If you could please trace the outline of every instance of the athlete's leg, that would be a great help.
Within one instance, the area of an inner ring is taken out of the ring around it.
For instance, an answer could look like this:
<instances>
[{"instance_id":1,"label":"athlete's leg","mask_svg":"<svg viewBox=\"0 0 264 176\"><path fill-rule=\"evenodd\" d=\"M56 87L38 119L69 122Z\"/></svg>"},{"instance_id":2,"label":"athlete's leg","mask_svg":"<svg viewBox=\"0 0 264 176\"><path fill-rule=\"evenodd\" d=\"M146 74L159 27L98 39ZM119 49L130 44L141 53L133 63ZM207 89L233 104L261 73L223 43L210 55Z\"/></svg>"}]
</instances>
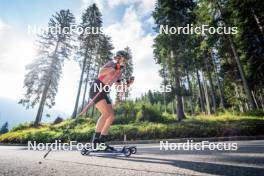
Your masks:
<instances>
[{"instance_id":1,"label":"athlete's leg","mask_svg":"<svg viewBox=\"0 0 264 176\"><path fill-rule=\"evenodd\" d=\"M97 122L96 128L95 132L98 133L102 133L102 131L106 122L106 121L111 114L112 112L112 108L110 108L105 99L100 100L97 104L96 102L96 107L101 113L101 115Z\"/></svg>"},{"instance_id":2,"label":"athlete's leg","mask_svg":"<svg viewBox=\"0 0 264 176\"><path fill-rule=\"evenodd\" d=\"M111 104L107 104L108 108L108 111L109 113L107 118L101 131L101 135L107 135L110 127L114 119L114 114L113 105Z\"/></svg>"}]
</instances>

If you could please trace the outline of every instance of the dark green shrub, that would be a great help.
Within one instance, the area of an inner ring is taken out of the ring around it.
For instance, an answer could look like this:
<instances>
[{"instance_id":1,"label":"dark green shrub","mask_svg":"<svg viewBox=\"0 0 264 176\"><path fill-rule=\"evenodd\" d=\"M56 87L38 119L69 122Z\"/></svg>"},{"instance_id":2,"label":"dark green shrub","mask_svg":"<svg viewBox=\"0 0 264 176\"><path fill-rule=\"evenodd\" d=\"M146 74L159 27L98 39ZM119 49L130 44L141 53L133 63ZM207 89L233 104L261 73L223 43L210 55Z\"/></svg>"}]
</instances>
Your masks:
<instances>
[{"instance_id":1,"label":"dark green shrub","mask_svg":"<svg viewBox=\"0 0 264 176\"><path fill-rule=\"evenodd\" d=\"M19 125L11 129L13 130L10 131L17 131L21 130L26 129L33 126L33 124L28 122L20 124Z\"/></svg>"},{"instance_id":2,"label":"dark green shrub","mask_svg":"<svg viewBox=\"0 0 264 176\"><path fill-rule=\"evenodd\" d=\"M264 111L259 109L257 109L244 113L242 113L242 115L251 116L264 117Z\"/></svg>"},{"instance_id":3,"label":"dark green shrub","mask_svg":"<svg viewBox=\"0 0 264 176\"><path fill-rule=\"evenodd\" d=\"M159 122L163 121L163 117L161 112L153 106L149 104L144 104L139 111L136 116L136 120L137 122L144 121L155 122Z\"/></svg>"},{"instance_id":4,"label":"dark green shrub","mask_svg":"<svg viewBox=\"0 0 264 176\"><path fill-rule=\"evenodd\" d=\"M132 101L127 101L125 102L124 102L118 105L115 109L115 117L114 124L127 124L135 121L136 111L134 104Z\"/></svg>"}]
</instances>

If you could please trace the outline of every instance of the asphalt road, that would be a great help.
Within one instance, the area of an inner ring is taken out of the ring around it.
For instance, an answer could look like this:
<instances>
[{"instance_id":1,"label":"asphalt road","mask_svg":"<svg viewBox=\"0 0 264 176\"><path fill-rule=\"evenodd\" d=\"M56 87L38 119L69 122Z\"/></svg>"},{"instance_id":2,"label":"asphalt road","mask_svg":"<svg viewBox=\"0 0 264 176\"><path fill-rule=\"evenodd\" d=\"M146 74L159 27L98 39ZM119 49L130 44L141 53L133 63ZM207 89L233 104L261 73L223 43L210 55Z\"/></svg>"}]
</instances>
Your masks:
<instances>
[{"instance_id":1,"label":"asphalt road","mask_svg":"<svg viewBox=\"0 0 264 176\"><path fill-rule=\"evenodd\" d=\"M36 151L28 150L24 147L14 146L0 146L0 175L7 176L27 176L31 175L48 176L60 176L99 175L114 176L137 175L141 176L172 175L212 175L249 176L264 175L264 140L258 140L254 141L228 141L233 143L237 143L238 147L236 151L215 151L206 150L202 151L164 150L160 150L160 144L146 144L137 145L138 149L138 153L128 158L116 155L104 155L82 156L79 151L52 151L45 160L43 157L45 151Z\"/></svg>"}]
</instances>

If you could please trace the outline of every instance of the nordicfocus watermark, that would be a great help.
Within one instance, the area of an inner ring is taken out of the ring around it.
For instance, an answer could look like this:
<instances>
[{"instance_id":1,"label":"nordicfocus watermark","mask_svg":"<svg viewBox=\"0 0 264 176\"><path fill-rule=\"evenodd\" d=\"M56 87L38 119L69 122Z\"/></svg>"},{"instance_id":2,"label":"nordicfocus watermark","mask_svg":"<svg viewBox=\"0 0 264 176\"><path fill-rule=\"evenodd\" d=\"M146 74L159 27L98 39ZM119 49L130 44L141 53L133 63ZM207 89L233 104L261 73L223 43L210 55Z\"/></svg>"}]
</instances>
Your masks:
<instances>
[{"instance_id":1,"label":"nordicfocus watermark","mask_svg":"<svg viewBox=\"0 0 264 176\"><path fill-rule=\"evenodd\" d=\"M187 142L183 143L170 143L167 141L160 141L160 150L187 150L185 151L192 150L190 151L195 150L210 150L227 151L234 151L238 149L238 147L237 143L225 142L211 142L207 141L197 142L193 142L193 140L187 140Z\"/></svg>"},{"instance_id":2,"label":"nordicfocus watermark","mask_svg":"<svg viewBox=\"0 0 264 176\"><path fill-rule=\"evenodd\" d=\"M47 32L54 35L59 34L79 34L77 35L86 34L103 34L103 27L83 27L79 25L75 24L72 24L68 26L70 27L62 27L61 25L49 26L48 27L33 25L28 25L28 31L27 29L28 34L39 35L43 34L46 32Z\"/></svg>"},{"instance_id":3,"label":"nordicfocus watermark","mask_svg":"<svg viewBox=\"0 0 264 176\"><path fill-rule=\"evenodd\" d=\"M96 91L99 90L99 92L111 92L111 85L106 85L102 83L98 83L100 84L93 84L93 87L92 88L94 92L98 92ZM125 85L127 84L120 84L115 86L116 91L121 93L124 92L128 92L131 88L127 86ZM171 92L172 90L172 86L170 85L161 85L163 86L156 87L155 90L161 92ZM155 88L153 87L152 87L153 89Z\"/></svg>"},{"instance_id":4,"label":"nordicfocus watermark","mask_svg":"<svg viewBox=\"0 0 264 176\"><path fill-rule=\"evenodd\" d=\"M80 151L84 149L89 150L89 149L98 150L104 150L106 147L105 143L101 143L97 145L93 145L92 143L79 143L76 141L71 141L68 143L62 143L61 140L55 140L55 142L51 143L38 143L35 141L28 141L28 145L27 146L28 150L37 150L41 151L46 150L62 150L67 151L76 150L74 149L80 150Z\"/></svg>"},{"instance_id":5,"label":"nordicfocus watermark","mask_svg":"<svg viewBox=\"0 0 264 176\"><path fill-rule=\"evenodd\" d=\"M207 25L196 26L192 24L187 24L186 26L182 27L173 27L166 25L160 25L159 28L159 33L162 34L196 34L200 35L211 34L221 34L219 35L226 34L231 34L233 35L238 33L238 28L236 27L222 27L224 26L215 27Z\"/></svg>"}]
</instances>

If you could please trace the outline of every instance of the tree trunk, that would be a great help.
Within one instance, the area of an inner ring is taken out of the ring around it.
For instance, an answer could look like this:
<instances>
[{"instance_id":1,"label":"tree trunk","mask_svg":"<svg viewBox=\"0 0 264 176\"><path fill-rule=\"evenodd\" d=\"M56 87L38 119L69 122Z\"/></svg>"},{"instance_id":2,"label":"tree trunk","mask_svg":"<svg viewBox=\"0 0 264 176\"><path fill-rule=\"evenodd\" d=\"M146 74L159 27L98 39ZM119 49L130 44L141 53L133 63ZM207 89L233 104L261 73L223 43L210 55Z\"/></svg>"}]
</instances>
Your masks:
<instances>
[{"instance_id":1,"label":"tree trunk","mask_svg":"<svg viewBox=\"0 0 264 176\"><path fill-rule=\"evenodd\" d=\"M208 76L210 87L212 99L213 108L213 112L216 112L216 96L214 86L212 80L212 79L210 71Z\"/></svg>"},{"instance_id":2,"label":"tree trunk","mask_svg":"<svg viewBox=\"0 0 264 176\"><path fill-rule=\"evenodd\" d=\"M242 112L244 112L244 108L242 102L241 103L241 98L239 93L238 88L236 84L234 84L235 90L236 99L240 102L239 103L238 105L240 112L244 113Z\"/></svg>"},{"instance_id":3,"label":"tree trunk","mask_svg":"<svg viewBox=\"0 0 264 176\"><path fill-rule=\"evenodd\" d=\"M174 107L173 105L174 109L174 115L175 113L177 118L177 96L175 94L174 103Z\"/></svg>"},{"instance_id":4,"label":"tree trunk","mask_svg":"<svg viewBox=\"0 0 264 176\"><path fill-rule=\"evenodd\" d=\"M93 103L92 109L91 118L94 116L94 112L95 106Z\"/></svg>"},{"instance_id":5,"label":"tree trunk","mask_svg":"<svg viewBox=\"0 0 264 176\"><path fill-rule=\"evenodd\" d=\"M37 115L35 119L34 126L38 126L41 120L45 104L46 100L46 98L50 84L50 80L45 86L42 94L41 99L38 110Z\"/></svg>"},{"instance_id":6,"label":"tree trunk","mask_svg":"<svg viewBox=\"0 0 264 176\"><path fill-rule=\"evenodd\" d=\"M83 77L86 65L87 55L87 49L86 51L82 67L82 71L81 73L79 85L77 94L75 104L74 110L72 116L72 118L76 118L77 114L77 112L79 101L80 94L83 80Z\"/></svg>"},{"instance_id":7,"label":"tree trunk","mask_svg":"<svg viewBox=\"0 0 264 176\"><path fill-rule=\"evenodd\" d=\"M262 35L262 36L264 40L264 31L262 26L261 25L260 21L258 17L255 13L255 12L251 7L251 11L253 16L255 20Z\"/></svg>"},{"instance_id":8,"label":"tree trunk","mask_svg":"<svg viewBox=\"0 0 264 176\"><path fill-rule=\"evenodd\" d=\"M232 39L231 36L228 35L228 37L231 47L232 50L238 67L240 74L243 84L244 89L248 100L248 104L250 105L250 109L254 109L256 108L256 104L255 104L249 87L248 84L247 80L246 80L244 71L242 66L240 62L240 58L239 57L236 49Z\"/></svg>"},{"instance_id":9,"label":"tree trunk","mask_svg":"<svg viewBox=\"0 0 264 176\"><path fill-rule=\"evenodd\" d=\"M175 114L174 107L174 98L171 103L172 114L174 115Z\"/></svg>"},{"instance_id":10,"label":"tree trunk","mask_svg":"<svg viewBox=\"0 0 264 176\"><path fill-rule=\"evenodd\" d=\"M235 44L233 41L232 37L229 35L227 35L234 57L238 67L239 71L243 84L244 91L245 91L248 102L249 106L250 104L250 109L256 109L256 106L253 99L250 89L248 85L248 83L245 76L244 70L241 64L239 55L238 54L236 49ZM223 19L223 23L225 27L227 27L227 23L223 17L224 16L221 15ZM218 1L219 0L217 0L217 4L219 9L222 15L222 13L221 7L220 5Z\"/></svg>"},{"instance_id":11,"label":"tree trunk","mask_svg":"<svg viewBox=\"0 0 264 176\"><path fill-rule=\"evenodd\" d=\"M189 97L190 102L191 114L192 116L194 114L193 99L192 87L189 76L188 68L187 67L186 72L187 78L189 90L190 96L189 95L190 99Z\"/></svg>"},{"instance_id":12,"label":"tree trunk","mask_svg":"<svg viewBox=\"0 0 264 176\"><path fill-rule=\"evenodd\" d=\"M184 114L182 101L181 94L180 81L178 67L178 63L176 62L175 66L174 70L175 68L175 88L176 92L177 106L177 115L178 121L181 121L185 116ZM173 51L172 50L171 53L171 58L175 60Z\"/></svg>"},{"instance_id":13,"label":"tree trunk","mask_svg":"<svg viewBox=\"0 0 264 176\"><path fill-rule=\"evenodd\" d=\"M164 108L165 114L167 111L167 106L166 95L166 91L163 91L163 102L164 106L165 110ZM167 82L165 72L165 66L164 64L162 68L163 70L163 74L162 78L163 76L164 86L166 90Z\"/></svg>"},{"instance_id":14,"label":"tree trunk","mask_svg":"<svg viewBox=\"0 0 264 176\"><path fill-rule=\"evenodd\" d=\"M200 79L200 78L197 68L196 69L196 73L198 85L199 91L200 101L200 105L202 112L205 112L204 102L202 90Z\"/></svg>"},{"instance_id":15,"label":"tree trunk","mask_svg":"<svg viewBox=\"0 0 264 176\"><path fill-rule=\"evenodd\" d=\"M259 109L258 103L256 99L255 95L253 91L251 91L253 98L257 108Z\"/></svg>"},{"instance_id":16,"label":"tree trunk","mask_svg":"<svg viewBox=\"0 0 264 176\"><path fill-rule=\"evenodd\" d=\"M90 63L88 66L86 78L85 86L83 94L82 106L82 110L84 107L85 101L87 89L88 84L89 80L90 67Z\"/></svg>"},{"instance_id":17,"label":"tree trunk","mask_svg":"<svg viewBox=\"0 0 264 176\"><path fill-rule=\"evenodd\" d=\"M41 121L44 109L45 104L48 91L49 87L51 83L51 69L54 64L55 59L56 59L55 57L57 53L60 41L59 40L56 42L56 46L52 57L52 61L48 72L49 76L47 76L48 79L43 90L42 97L41 95L41 100L39 105L37 114L34 122L34 126L38 126Z\"/></svg>"},{"instance_id":18,"label":"tree trunk","mask_svg":"<svg viewBox=\"0 0 264 176\"><path fill-rule=\"evenodd\" d=\"M86 76L85 85L85 86L83 94L82 102L81 109L85 108L84 107L86 95L87 90L88 80ZM88 74L87 73L87 75L88 75Z\"/></svg>"},{"instance_id":19,"label":"tree trunk","mask_svg":"<svg viewBox=\"0 0 264 176\"><path fill-rule=\"evenodd\" d=\"M165 110L164 108L166 114L167 110L166 99L166 92L163 92L164 104Z\"/></svg>"},{"instance_id":20,"label":"tree trunk","mask_svg":"<svg viewBox=\"0 0 264 176\"><path fill-rule=\"evenodd\" d=\"M216 111L216 96L214 87L211 75L211 72L208 66L209 64L210 63L205 63L206 67L206 70L208 77L209 84L210 90L211 95L212 99L213 112L215 113Z\"/></svg>"},{"instance_id":21,"label":"tree trunk","mask_svg":"<svg viewBox=\"0 0 264 176\"><path fill-rule=\"evenodd\" d=\"M259 97L261 106L264 111L264 104L263 98L262 94L263 96L262 92L264 91L260 91L260 93Z\"/></svg>"},{"instance_id":22,"label":"tree trunk","mask_svg":"<svg viewBox=\"0 0 264 176\"><path fill-rule=\"evenodd\" d=\"M183 112L185 112L186 111L185 106L185 100L184 96L182 96L182 100L183 108Z\"/></svg>"},{"instance_id":23,"label":"tree trunk","mask_svg":"<svg viewBox=\"0 0 264 176\"><path fill-rule=\"evenodd\" d=\"M217 81L217 85L219 89L220 97L220 102L221 106L225 109L226 107L226 105L225 101L223 88L218 75L217 68L214 58L212 54L212 52L210 52L211 58L213 63L214 69L214 73L215 71Z\"/></svg>"},{"instance_id":24,"label":"tree trunk","mask_svg":"<svg viewBox=\"0 0 264 176\"><path fill-rule=\"evenodd\" d=\"M248 102L249 101L244 101L244 97L246 96L243 90L243 85L238 85L239 95L241 98L241 105L242 103L245 111L249 111L250 109Z\"/></svg>"},{"instance_id":25,"label":"tree trunk","mask_svg":"<svg viewBox=\"0 0 264 176\"><path fill-rule=\"evenodd\" d=\"M203 80L204 90L206 103L207 113L209 115L211 115L212 111L211 112L211 107L209 99L208 89L207 86L207 82L204 76L203 72L201 72Z\"/></svg>"}]
</instances>

